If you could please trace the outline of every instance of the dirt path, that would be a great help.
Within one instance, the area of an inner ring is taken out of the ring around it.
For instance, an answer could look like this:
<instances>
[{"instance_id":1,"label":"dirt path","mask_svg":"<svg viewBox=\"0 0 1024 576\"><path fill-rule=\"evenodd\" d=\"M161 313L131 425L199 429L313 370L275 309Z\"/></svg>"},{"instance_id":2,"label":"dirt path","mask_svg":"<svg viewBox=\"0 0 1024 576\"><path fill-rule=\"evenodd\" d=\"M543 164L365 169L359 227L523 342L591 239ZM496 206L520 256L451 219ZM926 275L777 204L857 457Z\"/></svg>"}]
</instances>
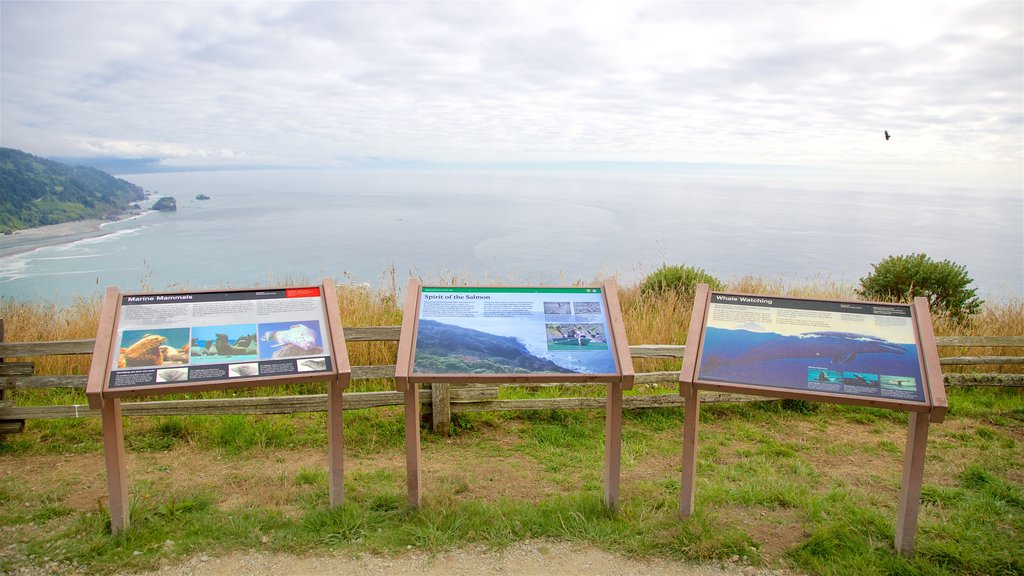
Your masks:
<instances>
[{"instance_id":1,"label":"dirt path","mask_svg":"<svg viewBox=\"0 0 1024 576\"><path fill-rule=\"evenodd\" d=\"M565 543L534 541L519 543L499 551L476 548L460 549L433 556L413 551L399 556L295 556L283 554L247 553L238 552L222 557L196 556L182 563L170 564L151 572L134 573L130 576L234 576L240 574L252 576L311 575L410 576L477 576L506 574L531 576L585 574L589 576L787 576L792 573L728 564L721 566L700 566L665 560L631 559L586 546Z\"/></svg>"}]
</instances>

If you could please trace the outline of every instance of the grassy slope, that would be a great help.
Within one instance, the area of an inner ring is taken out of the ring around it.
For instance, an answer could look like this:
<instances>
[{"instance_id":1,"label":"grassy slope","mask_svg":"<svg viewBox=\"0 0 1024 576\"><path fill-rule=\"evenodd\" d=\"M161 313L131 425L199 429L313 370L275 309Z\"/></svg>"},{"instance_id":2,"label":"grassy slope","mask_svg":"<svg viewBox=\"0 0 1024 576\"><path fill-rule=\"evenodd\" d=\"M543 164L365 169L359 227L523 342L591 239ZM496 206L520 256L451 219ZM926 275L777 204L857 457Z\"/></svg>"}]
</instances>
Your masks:
<instances>
[{"instance_id":1,"label":"grassy slope","mask_svg":"<svg viewBox=\"0 0 1024 576\"><path fill-rule=\"evenodd\" d=\"M404 507L402 413L391 408L346 413L347 505L335 511L327 508L324 415L136 418L126 420L133 529L112 538L103 512L102 452L99 421L31 421L26 432L0 446L0 521L7 544L0 551L0 572L30 566L55 571L102 572L125 566L146 567L163 558L247 548L293 551L396 551L411 546L436 550L468 543L499 546L526 538L581 540L628 554L704 560L739 558L755 564L787 565L816 574L1024 574L1024 396L1017 390L950 390L950 416L931 430L915 558L895 556L891 546L907 417L903 413L839 406L773 402L739 406L707 406L702 414L697 513L685 522L677 519L682 410L649 410L625 415L622 511L612 516L601 505L602 416L601 412L484 414L457 418L452 439L424 434L427 502L419 512ZM88 338L96 328L98 302L83 301L69 308L3 301L0 308L9 341ZM621 296L631 343L684 343L690 303L670 297L647 301L626 289ZM401 321L394 296L344 288L339 295L345 326L394 325ZM939 324L939 334L1024 335L1024 306L1014 303L989 307L971 331ZM391 363L395 355L394 343L352 343L352 364ZM80 391L18 392L17 403L83 403ZM36 359L43 373L85 373L88 359ZM817 286L787 290L792 295L847 296L842 288ZM728 289L779 294L781 287L744 279ZM637 370L676 370L679 362L644 360ZM387 389L389 381L360 383L356 389ZM528 392L509 388L505 396L524 396ZM577 394L547 389L540 394Z\"/></svg>"}]
</instances>

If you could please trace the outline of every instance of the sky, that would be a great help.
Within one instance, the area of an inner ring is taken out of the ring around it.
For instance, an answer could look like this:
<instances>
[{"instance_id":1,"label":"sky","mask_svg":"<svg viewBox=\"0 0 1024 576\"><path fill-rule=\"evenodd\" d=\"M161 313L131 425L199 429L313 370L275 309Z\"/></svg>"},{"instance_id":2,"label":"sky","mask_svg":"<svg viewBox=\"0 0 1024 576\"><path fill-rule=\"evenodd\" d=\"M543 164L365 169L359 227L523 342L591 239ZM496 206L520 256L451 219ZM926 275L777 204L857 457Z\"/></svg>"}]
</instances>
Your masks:
<instances>
[{"instance_id":1,"label":"sky","mask_svg":"<svg viewBox=\"0 0 1024 576\"><path fill-rule=\"evenodd\" d=\"M0 144L47 157L152 158L167 166L258 165L344 168L374 162L464 164L645 163L781 166L956 178L1024 190L1024 5L1023 1L711 2L580 1L545 2L3 2L0 11Z\"/></svg>"}]
</instances>

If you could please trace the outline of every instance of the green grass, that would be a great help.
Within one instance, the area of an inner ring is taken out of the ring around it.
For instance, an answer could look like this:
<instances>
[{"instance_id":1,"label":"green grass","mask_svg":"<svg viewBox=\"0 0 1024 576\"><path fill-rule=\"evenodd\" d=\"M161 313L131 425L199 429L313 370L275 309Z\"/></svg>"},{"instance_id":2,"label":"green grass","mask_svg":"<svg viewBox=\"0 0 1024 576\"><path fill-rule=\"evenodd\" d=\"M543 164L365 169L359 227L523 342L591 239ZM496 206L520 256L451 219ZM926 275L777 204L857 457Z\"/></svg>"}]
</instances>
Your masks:
<instances>
[{"instance_id":1,"label":"green grass","mask_svg":"<svg viewBox=\"0 0 1024 576\"><path fill-rule=\"evenodd\" d=\"M99 505L71 506L74 481L42 486L16 474L18 457L47 457L56 453L93 454L103 466L96 420L32 422L28 431L4 446L0 462L13 473L0 476L0 524L19 528L0 559L0 571L14 572L23 567L56 565L88 574L141 569L193 555L249 549L298 553L395 553L410 547L431 552L472 544L498 548L526 539L542 538L583 542L625 555L716 562L736 556L754 565L788 567L814 574L868 574L1004 575L1024 573L1024 451L1019 440L1020 393L954 390L947 423L932 425L921 511L914 558L903 558L894 552L895 511L907 415L861 408L774 402L738 405L706 405L702 413L696 513L683 521L678 518L681 410L628 411L624 416L622 501L617 515L602 504L603 413L599 411L459 415L450 439L424 432L424 460L443 459L453 464L429 478L420 510L406 507L402 415L395 408L346 412L346 504L329 509L326 464L302 467L287 475L272 471L295 450L325 450L324 415L126 418L128 452L157 459L177 449L193 450L200 458L228 458L227 462L265 461L266 473L241 470L227 475L223 484L191 486L177 480L174 468L156 464L157 474L132 482L131 528L114 537L109 532L109 518ZM475 488L481 481L471 463L511 459L537 493L512 498L500 492L483 498ZM226 505L239 486L261 480L289 489L282 505L244 501ZM852 477L833 471L829 462L852 462ZM782 544L766 535L785 528L794 535Z\"/></svg>"}]
</instances>

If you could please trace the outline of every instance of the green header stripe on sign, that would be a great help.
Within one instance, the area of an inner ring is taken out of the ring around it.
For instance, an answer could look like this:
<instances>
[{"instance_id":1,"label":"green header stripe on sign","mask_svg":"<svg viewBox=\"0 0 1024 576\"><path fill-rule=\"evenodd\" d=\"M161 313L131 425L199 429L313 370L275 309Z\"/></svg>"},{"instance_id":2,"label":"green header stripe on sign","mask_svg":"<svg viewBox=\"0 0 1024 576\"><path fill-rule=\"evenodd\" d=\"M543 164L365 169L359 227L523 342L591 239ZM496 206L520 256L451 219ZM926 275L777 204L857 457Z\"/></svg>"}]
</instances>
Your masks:
<instances>
[{"instance_id":1,"label":"green header stripe on sign","mask_svg":"<svg viewBox=\"0 0 1024 576\"><path fill-rule=\"evenodd\" d=\"M494 287L422 287L422 292L465 293L550 293L555 294L578 293L584 293L597 294L601 293L601 288L590 287L590 288L577 287L571 288L510 288Z\"/></svg>"}]
</instances>

